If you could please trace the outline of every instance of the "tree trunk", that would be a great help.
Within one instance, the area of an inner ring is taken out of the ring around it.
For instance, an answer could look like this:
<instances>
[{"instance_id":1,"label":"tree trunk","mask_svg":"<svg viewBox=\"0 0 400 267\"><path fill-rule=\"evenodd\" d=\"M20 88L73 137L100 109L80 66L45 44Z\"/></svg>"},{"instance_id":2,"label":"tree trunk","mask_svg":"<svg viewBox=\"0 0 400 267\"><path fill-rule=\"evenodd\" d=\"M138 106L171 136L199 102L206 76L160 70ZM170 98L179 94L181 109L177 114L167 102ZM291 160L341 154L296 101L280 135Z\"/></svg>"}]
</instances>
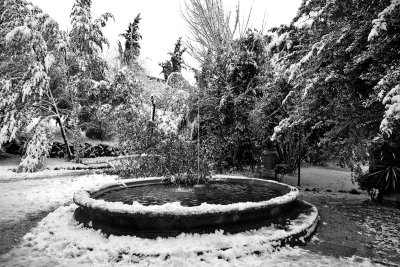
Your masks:
<instances>
[{"instance_id":1,"label":"tree trunk","mask_svg":"<svg viewBox=\"0 0 400 267\"><path fill-rule=\"evenodd\" d=\"M156 107L154 99L154 96L151 96L152 110L152 115L151 119L153 123L155 120L155 115ZM152 126L151 130L150 137L152 137L154 129Z\"/></svg>"},{"instance_id":2,"label":"tree trunk","mask_svg":"<svg viewBox=\"0 0 400 267\"><path fill-rule=\"evenodd\" d=\"M54 109L57 116L56 119L60 127L61 132L64 142L65 146L66 144L67 153L69 160L71 160L73 159L72 154L70 149L68 140L66 134L64 125L61 119L61 116L58 109L57 104L53 96L51 89L49 87L49 93L51 100L53 104Z\"/></svg>"},{"instance_id":3,"label":"tree trunk","mask_svg":"<svg viewBox=\"0 0 400 267\"><path fill-rule=\"evenodd\" d=\"M296 185L300 186L301 172L301 147L302 143L301 145L301 139L299 134L298 147L298 167L297 165L298 171L298 184Z\"/></svg>"},{"instance_id":4,"label":"tree trunk","mask_svg":"<svg viewBox=\"0 0 400 267\"><path fill-rule=\"evenodd\" d=\"M66 145L67 153L69 160L72 160L73 158L70 148L67 136L66 135L65 128L61 119L58 113L57 121L59 124L63 140L64 140L64 144Z\"/></svg>"},{"instance_id":5,"label":"tree trunk","mask_svg":"<svg viewBox=\"0 0 400 267\"><path fill-rule=\"evenodd\" d=\"M300 157L299 155L298 164L298 184L296 185L300 186L300 182L301 172L301 162Z\"/></svg>"}]
</instances>

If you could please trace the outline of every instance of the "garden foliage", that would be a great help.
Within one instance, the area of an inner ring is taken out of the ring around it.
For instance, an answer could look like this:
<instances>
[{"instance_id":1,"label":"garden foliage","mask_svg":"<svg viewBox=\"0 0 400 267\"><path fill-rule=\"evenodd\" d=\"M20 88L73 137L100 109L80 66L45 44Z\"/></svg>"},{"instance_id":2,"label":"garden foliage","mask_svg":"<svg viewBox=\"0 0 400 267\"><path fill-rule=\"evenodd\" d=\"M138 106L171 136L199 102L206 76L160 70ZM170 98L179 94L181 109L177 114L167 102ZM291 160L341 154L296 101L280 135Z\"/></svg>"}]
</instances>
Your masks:
<instances>
[{"instance_id":1,"label":"garden foliage","mask_svg":"<svg viewBox=\"0 0 400 267\"><path fill-rule=\"evenodd\" d=\"M79 160L81 131L86 131L87 135L105 139L113 135L118 139L120 152L127 156L120 170L124 175L142 176L166 174L207 175L209 165L217 171L257 164L262 150L271 145L271 137L277 146L283 162L293 167L299 159L315 164L332 161L355 168L356 164L371 162L371 172L359 180L363 188L393 191L398 189L398 155L386 151L400 151L399 138L400 100L400 0L371 1L367 0L334 1L304 0L291 24L273 28L267 33L251 30L235 21L232 27L220 0L189 0L185 14L194 42L187 43L188 51L200 62L200 69L196 73L197 87L190 86L180 73L183 64L182 55L185 51L179 38L170 59L162 64L165 83L155 82L145 75L137 61L140 51L139 14L122 35L125 39L124 47L120 44L120 60L114 67L101 56L103 46L109 45L101 30L112 17L108 12L93 21L90 0L76 0L71 13L71 31L67 33L59 30L57 23L39 9L23 0L0 0L0 145L18 138L27 138L25 153L20 167L20 171L35 171L47 155L54 124L60 128L66 148L70 148L67 136L71 135L75 160ZM156 107L155 120L152 120L154 103ZM379 161L372 155L383 155ZM242 32L235 34L238 24Z\"/></svg>"},{"instance_id":2,"label":"garden foliage","mask_svg":"<svg viewBox=\"0 0 400 267\"><path fill-rule=\"evenodd\" d=\"M261 87L265 81L266 52L265 47L266 43L262 34L256 31L248 31L244 37L235 41L218 51L214 51L215 56L210 56L206 60L197 76L200 93L197 100L201 114L200 127L201 137L204 142L211 142L216 145L213 149L213 160L217 169L241 168L245 163L254 165L256 161L257 143L251 123L250 112L254 109L257 99L262 96Z\"/></svg>"},{"instance_id":3,"label":"garden foliage","mask_svg":"<svg viewBox=\"0 0 400 267\"><path fill-rule=\"evenodd\" d=\"M386 134L399 134L392 126L392 122L398 119L397 108L399 76L399 58L400 41L399 28L400 8L399 1L365 1L361 0L345 1L312 1L303 1L297 15L290 25L273 29L268 38L268 50L270 62L270 77L264 95L268 95L267 104L263 103L264 99L257 105L260 111L268 111L262 115L267 122L273 120L277 125L274 132L274 136L285 134L290 136L300 131L304 133L307 145L306 158L311 162L332 160L348 166L367 161L372 140L379 134L379 128ZM270 103L275 99L280 99L281 105ZM270 109L275 106L275 111Z\"/></svg>"},{"instance_id":4,"label":"garden foliage","mask_svg":"<svg viewBox=\"0 0 400 267\"><path fill-rule=\"evenodd\" d=\"M181 179L176 180L177 177L185 177L184 181L203 181L209 174L209 168L202 148L199 149L198 144L188 138L183 134L179 134L179 121L175 118L182 118L182 110L185 110L185 103L180 102L182 105L176 105L175 101L180 101L180 97L172 97L168 93L168 101L169 105L164 105L164 109L157 109L154 122L152 119L152 111L150 98L145 98L145 94L143 84L140 80L134 78L137 76L133 70L123 69L116 78L111 86L115 90L113 95L121 96L118 101L119 105L114 108L110 115L114 124L115 133L119 143L119 149L123 156L120 161L120 164L116 166L116 172L123 177L134 177L165 176L170 178L174 181L181 181ZM181 88L169 88L170 92L178 93L185 90ZM161 98L160 103L166 102Z\"/></svg>"}]
</instances>

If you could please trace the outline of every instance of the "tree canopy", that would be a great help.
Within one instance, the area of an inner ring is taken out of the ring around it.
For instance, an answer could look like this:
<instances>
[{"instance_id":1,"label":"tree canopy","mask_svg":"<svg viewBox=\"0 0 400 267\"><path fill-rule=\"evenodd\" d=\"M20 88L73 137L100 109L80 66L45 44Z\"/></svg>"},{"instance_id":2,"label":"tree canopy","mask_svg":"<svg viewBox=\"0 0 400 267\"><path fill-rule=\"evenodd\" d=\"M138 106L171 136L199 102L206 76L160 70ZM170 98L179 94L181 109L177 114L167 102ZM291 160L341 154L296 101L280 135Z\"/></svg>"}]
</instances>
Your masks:
<instances>
[{"instance_id":1,"label":"tree canopy","mask_svg":"<svg viewBox=\"0 0 400 267\"><path fill-rule=\"evenodd\" d=\"M280 107L283 110L277 118L280 122L275 129L275 136L301 124L308 136L307 144L318 151L324 150L325 158L339 160L343 162L358 161L368 156L368 146L379 133L379 128L385 133L391 133L392 122L399 118L397 113L396 94L399 82L399 26L400 10L398 1L324 1L312 0L303 2L297 15L289 26L283 26L272 30L268 38L269 42L268 47L271 69L270 88L287 94Z\"/></svg>"}]
</instances>

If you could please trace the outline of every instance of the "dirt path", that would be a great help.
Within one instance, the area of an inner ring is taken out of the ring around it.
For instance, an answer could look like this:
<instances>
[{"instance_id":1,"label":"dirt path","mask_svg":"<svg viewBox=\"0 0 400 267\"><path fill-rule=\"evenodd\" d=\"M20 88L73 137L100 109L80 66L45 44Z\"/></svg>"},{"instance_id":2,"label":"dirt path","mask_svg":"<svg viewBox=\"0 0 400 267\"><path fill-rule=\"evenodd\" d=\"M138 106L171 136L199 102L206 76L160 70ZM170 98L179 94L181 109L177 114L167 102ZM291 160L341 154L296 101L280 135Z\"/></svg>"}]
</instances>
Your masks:
<instances>
[{"instance_id":1,"label":"dirt path","mask_svg":"<svg viewBox=\"0 0 400 267\"><path fill-rule=\"evenodd\" d=\"M383 264L389 266L400 266L400 238L399 234L400 228L400 209L382 206L373 203L368 200L363 200L363 196L354 196L347 193L331 195L324 193L301 191L301 198L317 206L320 214L320 222L314 240L306 245L305 248L317 253L339 257L346 257L357 256L370 258L373 262Z\"/></svg>"},{"instance_id":2,"label":"dirt path","mask_svg":"<svg viewBox=\"0 0 400 267\"><path fill-rule=\"evenodd\" d=\"M31 214L27 214L26 219L15 222L9 223L0 223L0 255L6 253L11 250L11 249L22 241L23 236L36 226L38 222L42 220L50 211L45 211Z\"/></svg>"}]
</instances>

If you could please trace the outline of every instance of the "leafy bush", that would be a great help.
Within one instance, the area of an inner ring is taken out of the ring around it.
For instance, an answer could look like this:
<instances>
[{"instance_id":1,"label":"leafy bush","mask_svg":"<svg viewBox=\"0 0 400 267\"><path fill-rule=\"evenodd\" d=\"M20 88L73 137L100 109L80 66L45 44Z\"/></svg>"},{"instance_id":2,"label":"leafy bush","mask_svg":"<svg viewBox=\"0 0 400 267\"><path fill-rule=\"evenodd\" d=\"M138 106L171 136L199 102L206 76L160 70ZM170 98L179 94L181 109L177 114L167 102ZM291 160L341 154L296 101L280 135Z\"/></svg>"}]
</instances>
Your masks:
<instances>
[{"instance_id":1,"label":"leafy bush","mask_svg":"<svg viewBox=\"0 0 400 267\"><path fill-rule=\"evenodd\" d=\"M115 173L119 174L123 178L130 178L149 177L160 176L164 175L166 171L165 162L164 158L162 156L151 154L143 154L139 155L133 155L133 156L120 159L120 163L116 167Z\"/></svg>"},{"instance_id":2,"label":"leafy bush","mask_svg":"<svg viewBox=\"0 0 400 267\"><path fill-rule=\"evenodd\" d=\"M290 165L286 164L277 164L274 170L276 174L276 179L279 181L281 181L286 174L289 174L293 172L294 170Z\"/></svg>"},{"instance_id":3,"label":"leafy bush","mask_svg":"<svg viewBox=\"0 0 400 267\"><path fill-rule=\"evenodd\" d=\"M187 140L175 134L170 134L162 138L158 142L154 142L152 147L148 148L145 153L122 159L120 164L116 170L119 175L124 178L133 178L157 176L163 176L170 182L179 185L192 185L201 183L206 184L210 175L210 169L204 156L204 149L200 149L200 156L198 156L198 149L196 143ZM156 133L153 138L157 139Z\"/></svg>"},{"instance_id":4,"label":"leafy bush","mask_svg":"<svg viewBox=\"0 0 400 267\"><path fill-rule=\"evenodd\" d=\"M358 180L361 189L366 190L371 194L374 189L378 189L380 193L389 192L400 192L400 163L393 165L389 163L382 163L382 165L377 165L372 168L370 168L369 172L359 177Z\"/></svg>"},{"instance_id":5,"label":"leafy bush","mask_svg":"<svg viewBox=\"0 0 400 267\"><path fill-rule=\"evenodd\" d=\"M110 138L111 137L107 134L106 130L99 127L94 127L92 128L88 128L86 132L86 137L90 138L88 139L99 140L106 140Z\"/></svg>"},{"instance_id":6,"label":"leafy bush","mask_svg":"<svg viewBox=\"0 0 400 267\"><path fill-rule=\"evenodd\" d=\"M377 189L379 193L377 197L383 193L389 193L400 192L400 145L398 136L393 135L392 137L385 139L381 138L376 140L371 151L371 157L369 170L366 174L360 175L357 180L362 190L367 190L371 197L375 196Z\"/></svg>"},{"instance_id":7,"label":"leafy bush","mask_svg":"<svg viewBox=\"0 0 400 267\"><path fill-rule=\"evenodd\" d=\"M287 126L289 127L280 125L275 128L275 132L273 136L274 141L276 141L276 145L277 151L279 155L279 161L281 165L286 167L278 169L278 172L282 170L282 174L292 173L297 168L299 161L305 159L309 152L309 148L307 144L307 137L304 132L304 127L301 125L293 125Z\"/></svg>"}]
</instances>

